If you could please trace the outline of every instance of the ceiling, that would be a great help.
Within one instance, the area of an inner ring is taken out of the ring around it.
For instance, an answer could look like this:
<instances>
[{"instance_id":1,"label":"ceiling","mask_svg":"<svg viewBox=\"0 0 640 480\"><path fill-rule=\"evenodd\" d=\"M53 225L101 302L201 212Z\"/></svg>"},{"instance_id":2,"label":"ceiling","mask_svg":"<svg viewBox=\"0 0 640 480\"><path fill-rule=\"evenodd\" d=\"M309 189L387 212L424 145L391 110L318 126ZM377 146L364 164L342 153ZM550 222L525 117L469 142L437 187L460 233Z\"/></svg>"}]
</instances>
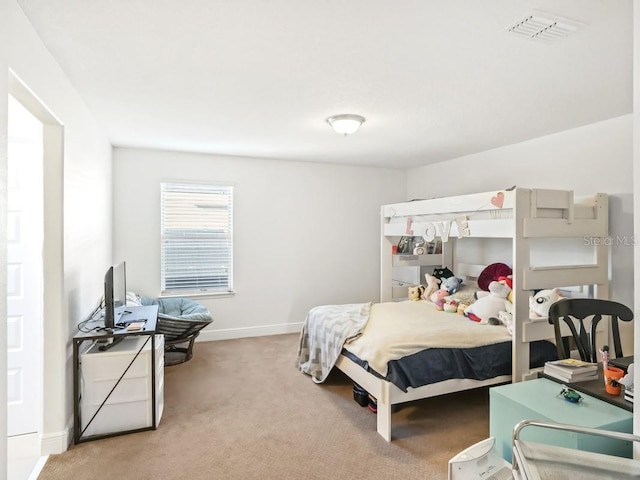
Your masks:
<instances>
[{"instance_id":1,"label":"ceiling","mask_svg":"<svg viewBox=\"0 0 640 480\"><path fill-rule=\"evenodd\" d=\"M401 1L379 0L17 0L43 41L84 100L113 145L355 165L410 168L474 153L627 114L632 112L632 0L405 0ZM508 27L530 14L543 14L577 23L577 31L555 42L541 42L508 32ZM333 132L324 119L340 112L360 114L367 120L358 133L344 137Z\"/></svg>"}]
</instances>

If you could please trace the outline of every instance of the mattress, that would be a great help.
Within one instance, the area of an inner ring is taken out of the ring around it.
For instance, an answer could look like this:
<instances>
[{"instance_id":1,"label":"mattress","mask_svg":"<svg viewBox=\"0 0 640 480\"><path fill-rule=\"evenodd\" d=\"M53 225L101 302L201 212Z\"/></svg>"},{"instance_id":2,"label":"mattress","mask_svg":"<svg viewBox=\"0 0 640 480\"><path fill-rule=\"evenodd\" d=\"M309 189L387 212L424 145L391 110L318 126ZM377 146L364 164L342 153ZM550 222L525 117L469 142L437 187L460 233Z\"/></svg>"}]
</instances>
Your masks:
<instances>
[{"instance_id":1,"label":"mattress","mask_svg":"<svg viewBox=\"0 0 640 480\"><path fill-rule=\"evenodd\" d=\"M377 303L372 306L370 317L360 337L344 345L343 354L378 377L386 379L405 392L410 387L414 388L450 379L470 379L483 380L504 375L511 375L512 343L510 334L503 325L496 326L476 323L461 315L436 310L434 303L423 301ZM547 340L530 343L530 368L542 367L545 361L557 358L555 345Z\"/></svg>"},{"instance_id":2,"label":"mattress","mask_svg":"<svg viewBox=\"0 0 640 480\"><path fill-rule=\"evenodd\" d=\"M465 379L484 380L505 375L511 375L512 371L511 355L512 349L512 342L508 341L495 344L469 348L431 348L388 362L387 375L381 375L370 367L367 361L361 359L346 349L342 349L342 354L371 373L392 383L405 392L410 388L415 388L451 379ZM555 345L551 342L542 340L530 343L530 368L542 367L545 361L558 359Z\"/></svg>"}]
</instances>

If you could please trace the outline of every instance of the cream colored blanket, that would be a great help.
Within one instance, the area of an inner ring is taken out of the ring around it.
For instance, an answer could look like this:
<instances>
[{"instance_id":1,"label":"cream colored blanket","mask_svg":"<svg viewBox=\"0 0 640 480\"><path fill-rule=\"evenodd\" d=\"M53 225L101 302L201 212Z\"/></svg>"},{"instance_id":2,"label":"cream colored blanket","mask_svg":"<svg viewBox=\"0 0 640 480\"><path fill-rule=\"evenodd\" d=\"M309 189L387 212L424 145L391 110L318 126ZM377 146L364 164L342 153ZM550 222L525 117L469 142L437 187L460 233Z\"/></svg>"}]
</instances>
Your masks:
<instances>
[{"instance_id":1,"label":"cream colored blanket","mask_svg":"<svg viewBox=\"0 0 640 480\"><path fill-rule=\"evenodd\" d=\"M428 348L466 348L487 345L511 340L511 336L504 325L496 326L476 323L461 315L436 310L433 303L426 301L383 302L372 305L369 319L361 336L347 343L344 348L362 360L367 361L370 367L382 376L387 375L387 365L389 361L398 359Z\"/></svg>"}]
</instances>

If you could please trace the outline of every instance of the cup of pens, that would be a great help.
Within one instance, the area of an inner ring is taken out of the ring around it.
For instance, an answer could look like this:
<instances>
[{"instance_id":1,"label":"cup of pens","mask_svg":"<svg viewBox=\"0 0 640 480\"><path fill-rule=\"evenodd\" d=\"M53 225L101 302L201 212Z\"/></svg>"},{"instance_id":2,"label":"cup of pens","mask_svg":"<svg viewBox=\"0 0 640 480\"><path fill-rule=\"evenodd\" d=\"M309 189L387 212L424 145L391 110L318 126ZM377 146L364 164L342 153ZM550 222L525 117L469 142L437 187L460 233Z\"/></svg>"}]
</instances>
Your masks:
<instances>
[{"instance_id":1,"label":"cup of pens","mask_svg":"<svg viewBox=\"0 0 640 480\"><path fill-rule=\"evenodd\" d=\"M605 370L603 367L603 373L605 384L605 390L608 394L616 396L620 395L621 391L621 384L619 383L620 379L624 376L624 372L622 369L612 366L608 366Z\"/></svg>"},{"instance_id":2,"label":"cup of pens","mask_svg":"<svg viewBox=\"0 0 640 480\"><path fill-rule=\"evenodd\" d=\"M621 391L621 385L619 382L625 374L622 369L609 365L609 348L606 344L600 351L602 357L603 375L606 393L616 396L620 395Z\"/></svg>"}]
</instances>

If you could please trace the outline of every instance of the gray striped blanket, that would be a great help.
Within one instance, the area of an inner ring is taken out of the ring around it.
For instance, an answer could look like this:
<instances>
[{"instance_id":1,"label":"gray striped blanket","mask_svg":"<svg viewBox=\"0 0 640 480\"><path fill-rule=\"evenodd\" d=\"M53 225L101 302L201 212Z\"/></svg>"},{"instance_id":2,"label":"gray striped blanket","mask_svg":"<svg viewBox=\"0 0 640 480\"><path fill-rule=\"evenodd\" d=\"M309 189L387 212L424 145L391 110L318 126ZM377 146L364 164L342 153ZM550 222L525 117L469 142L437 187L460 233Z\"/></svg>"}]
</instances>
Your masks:
<instances>
[{"instance_id":1,"label":"gray striped blanket","mask_svg":"<svg viewBox=\"0 0 640 480\"><path fill-rule=\"evenodd\" d=\"M361 304L329 305L316 307L310 310L304 323L299 342L297 366L304 373L311 375L313 381L317 383L324 382L339 356L343 346L346 342L359 336L368 320L372 303L363 303Z\"/></svg>"}]
</instances>

